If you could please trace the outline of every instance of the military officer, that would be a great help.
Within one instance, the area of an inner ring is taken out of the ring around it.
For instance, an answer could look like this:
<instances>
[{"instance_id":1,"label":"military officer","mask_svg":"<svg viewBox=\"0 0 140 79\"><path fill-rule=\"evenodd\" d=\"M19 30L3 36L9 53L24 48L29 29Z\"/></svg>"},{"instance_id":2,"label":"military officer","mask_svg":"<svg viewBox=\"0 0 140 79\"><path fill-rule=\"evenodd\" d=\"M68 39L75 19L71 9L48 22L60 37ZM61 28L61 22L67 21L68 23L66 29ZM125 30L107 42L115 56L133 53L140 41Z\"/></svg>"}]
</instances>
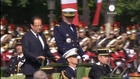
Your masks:
<instances>
[{"instance_id":1,"label":"military officer","mask_svg":"<svg viewBox=\"0 0 140 79\"><path fill-rule=\"evenodd\" d=\"M87 35L85 29L81 28L79 30L79 43L85 53L91 48L91 40Z\"/></svg>"},{"instance_id":2,"label":"military officer","mask_svg":"<svg viewBox=\"0 0 140 79\"><path fill-rule=\"evenodd\" d=\"M78 63L78 61L77 56L78 56L77 52L77 48L73 48L71 49L64 54L63 57L67 59L69 65L66 69L61 72L61 74L60 79L75 79L76 77L76 67Z\"/></svg>"},{"instance_id":3,"label":"military officer","mask_svg":"<svg viewBox=\"0 0 140 79\"><path fill-rule=\"evenodd\" d=\"M96 40L96 44L97 42L96 49L98 45L98 48L100 48L104 46L102 45L107 38L106 39L105 30L105 26L101 26L100 29L99 33L99 37L97 41Z\"/></svg>"},{"instance_id":4,"label":"military officer","mask_svg":"<svg viewBox=\"0 0 140 79\"><path fill-rule=\"evenodd\" d=\"M109 58L109 54L110 50L108 49L98 49L98 61L100 62L93 64L93 65L89 73L89 75L90 79L99 79L104 76L108 76L108 75L111 71L110 67L108 66Z\"/></svg>"},{"instance_id":5,"label":"military officer","mask_svg":"<svg viewBox=\"0 0 140 79\"><path fill-rule=\"evenodd\" d=\"M11 58L8 64L8 67L5 73L5 76L9 76L18 75L22 73L22 65L24 64L25 60L25 58L24 58L22 49L21 42L20 43L21 38L17 38L16 49L16 53L17 51L18 55Z\"/></svg>"},{"instance_id":6,"label":"military officer","mask_svg":"<svg viewBox=\"0 0 140 79\"><path fill-rule=\"evenodd\" d=\"M82 49L79 44L78 35L77 37L77 32L76 28L74 24L72 24L73 19L77 10L76 10L72 8L66 8L62 10L64 16L64 20L59 24L57 24L54 28L54 35L56 42L56 43L58 47L58 52L61 57L66 51L67 51L72 48L77 48L78 50L78 52L77 53L85 60L89 58L87 55L85 55ZM59 62L57 63L64 63L66 62L65 59L61 59L57 61Z\"/></svg>"},{"instance_id":7,"label":"military officer","mask_svg":"<svg viewBox=\"0 0 140 79\"><path fill-rule=\"evenodd\" d=\"M1 24L1 30L0 28L1 34L1 39L0 37L1 41L1 53L5 51L8 47L8 44L6 43L10 43L9 42L12 37L11 35L7 34L6 35L6 30L5 26L2 26Z\"/></svg>"},{"instance_id":8,"label":"military officer","mask_svg":"<svg viewBox=\"0 0 140 79\"><path fill-rule=\"evenodd\" d=\"M56 43L54 35L54 27L51 27L50 32L50 36L47 41L47 42L49 46L50 52L54 54L54 55L58 55L58 46L57 48Z\"/></svg>"},{"instance_id":9,"label":"military officer","mask_svg":"<svg viewBox=\"0 0 140 79\"><path fill-rule=\"evenodd\" d=\"M46 24L44 25L43 26L43 34L44 34L46 38L46 42L50 36L48 27L50 27Z\"/></svg>"},{"instance_id":10,"label":"military officer","mask_svg":"<svg viewBox=\"0 0 140 79\"><path fill-rule=\"evenodd\" d=\"M79 49L75 48L73 48L67 51L67 52L63 54L63 57L67 60L68 64L69 64L67 68L61 72L60 77L60 79L76 79L76 67L78 63L77 55L78 57L77 50ZM88 79L88 77L84 77L84 79Z\"/></svg>"}]
</instances>

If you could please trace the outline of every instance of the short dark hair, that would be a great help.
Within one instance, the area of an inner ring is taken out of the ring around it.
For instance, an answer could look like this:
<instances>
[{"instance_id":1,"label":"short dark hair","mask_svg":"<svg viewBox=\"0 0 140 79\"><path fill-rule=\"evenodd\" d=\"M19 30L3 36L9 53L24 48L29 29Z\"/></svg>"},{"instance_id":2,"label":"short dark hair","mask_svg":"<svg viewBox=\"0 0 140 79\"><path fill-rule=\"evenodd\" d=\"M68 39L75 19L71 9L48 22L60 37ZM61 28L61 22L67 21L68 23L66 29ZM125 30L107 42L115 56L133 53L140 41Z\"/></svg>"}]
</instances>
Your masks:
<instances>
[{"instance_id":1,"label":"short dark hair","mask_svg":"<svg viewBox=\"0 0 140 79\"><path fill-rule=\"evenodd\" d=\"M40 19L42 22L42 18L38 16L34 16L33 18L32 16L31 23L32 24L34 24L34 20L36 19Z\"/></svg>"}]
</instances>

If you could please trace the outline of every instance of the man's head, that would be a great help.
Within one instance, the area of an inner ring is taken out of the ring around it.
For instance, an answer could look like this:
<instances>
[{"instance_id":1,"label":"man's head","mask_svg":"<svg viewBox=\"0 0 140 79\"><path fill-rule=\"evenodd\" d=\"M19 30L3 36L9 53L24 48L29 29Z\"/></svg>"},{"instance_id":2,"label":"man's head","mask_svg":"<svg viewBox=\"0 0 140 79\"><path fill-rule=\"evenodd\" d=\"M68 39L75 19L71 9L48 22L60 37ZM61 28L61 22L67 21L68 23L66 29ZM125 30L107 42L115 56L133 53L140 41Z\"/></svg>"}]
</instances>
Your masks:
<instances>
[{"instance_id":1,"label":"man's head","mask_svg":"<svg viewBox=\"0 0 140 79\"><path fill-rule=\"evenodd\" d=\"M77 65L78 63L78 61L77 56L78 56L77 52L77 48L73 48L69 50L62 56L65 58L66 58L70 66L71 65Z\"/></svg>"},{"instance_id":2,"label":"man's head","mask_svg":"<svg viewBox=\"0 0 140 79\"><path fill-rule=\"evenodd\" d=\"M84 28L80 28L79 31L79 37L83 38L84 37L86 36L86 32Z\"/></svg>"},{"instance_id":3,"label":"man's head","mask_svg":"<svg viewBox=\"0 0 140 79\"><path fill-rule=\"evenodd\" d=\"M108 64L109 60L109 54L110 50L108 49L98 49L98 58L99 62L101 62L103 64Z\"/></svg>"},{"instance_id":4,"label":"man's head","mask_svg":"<svg viewBox=\"0 0 140 79\"><path fill-rule=\"evenodd\" d=\"M114 32L112 30L109 34L109 38L114 38Z\"/></svg>"},{"instance_id":5,"label":"man's head","mask_svg":"<svg viewBox=\"0 0 140 79\"><path fill-rule=\"evenodd\" d=\"M72 8L66 8L62 10L64 17L65 15L64 20L66 20L68 22L72 23L73 19L75 16L75 14L77 10Z\"/></svg>"},{"instance_id":6,"label":"man's head","mask_svg":"<svg viewBox=\"0 0 140 79\"><path fill-rule=\"evenodd\" d=\"M53 36L54 36L54 27L51 27L50 30L50 35Z\"/></svg>"},{"instance_id":7,"label":"man's head","mask_svg":"<svg viewBox=\"0 0 140 79\"><path fill-rule=\"evenodd\" d=\"M39 17L33 17L32 20L31 25L31 29L36 33L40 33L42 30L42 19Z\"/></svg>"},{"instance_id":8,"label":"man's head","mask_svg":"<svg viewBox=\"0 0 140 79\"><path fill-rule=\"evenodd\" d=\"M40 71L36 71L33 76L33 79L48 79L47 75L44 71L38 70Z\"/></svg>"}]
</instances>

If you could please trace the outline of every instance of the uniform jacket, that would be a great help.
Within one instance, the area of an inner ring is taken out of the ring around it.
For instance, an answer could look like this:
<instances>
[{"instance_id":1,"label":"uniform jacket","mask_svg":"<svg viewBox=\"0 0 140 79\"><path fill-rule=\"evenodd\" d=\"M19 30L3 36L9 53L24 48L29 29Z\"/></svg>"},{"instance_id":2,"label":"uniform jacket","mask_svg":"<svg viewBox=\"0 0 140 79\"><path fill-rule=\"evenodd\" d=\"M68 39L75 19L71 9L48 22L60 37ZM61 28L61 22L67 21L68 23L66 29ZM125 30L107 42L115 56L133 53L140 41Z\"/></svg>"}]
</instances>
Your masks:
<instances>
[{"instance_id":1,"label":"uniform jacket","mask_svg":"<svg viewBox=\"0 0 140 79\"><path fill-rule=\"evenodd\" d=\"M76 79L76 71L74 71L71 67L67 67L66 69L62 71L60 75L60 79Z\"/></svg>"},{"instance_id":2,"label":"uniform jacket","mask_svg":"<svg viewBox=\"0 0 140 79\"><path fill-rule=\"evenodd\" d=\"M50 53L48 45L47 46L45 35L42 33L40 33L41 38L43 39L44 45L44 50L40 42L36 37L30 30L29 32L27 32L22 38L22 42L21 40L22 44L23 52L26 59L25 63L23 67L23 73L26 75L33 75L35 71L39 69L41 65L41 61L40 61L36 59L38 56L53 57L54 57L52 53ZM44 63L46 63L45 61Z\"/></svg>"},{"instance_id":3,"label":"uniform jacket","mask_svg":"<svg viewBox=\"0 0 140 79\"><path fill-rule=\"evenodd\" d=\"M92 79L99 79L104 76L109 76L107 75L111 72L109 66L108 65L102 66L104 65L94 64L91 69L89 73L89 78Z\"/></svg>"},{"instance_id":4,"label":"uniform jacket","mask_svg":"<svg viewBox=\"0 0 140 79\"><path fill-rule=\"evenodd\" d=\"M84 55L84 53L82 49L79 44L79 40L78 40L76 28L73 24L71 25L74 31L74 33L71 29L70 26L63 21L64 22L62 22L57 26L56 24L56 27L54 29L54 36L56 40L56 43L58 47L58 52L60 55L61 56L67 51L72 48L77 48L78 49L78 53L80 56Z\"/></svg>"},{"instance_id":5,"label":"uniform jacket","mask_svg":"<svg viewBox=\"0 0 140 79\"><path fill-rule=\"evenodd\" d=\"M8 65L8 66L4 75L5 76L10 76L12 74L22 73L22 69L23 65L18 69L18 63L20 62L24 63L25 59L24 55L22 58L18 58L18 56L14 56L16 57L12 57L9 62Z\"/></svg>"}]
</instances>

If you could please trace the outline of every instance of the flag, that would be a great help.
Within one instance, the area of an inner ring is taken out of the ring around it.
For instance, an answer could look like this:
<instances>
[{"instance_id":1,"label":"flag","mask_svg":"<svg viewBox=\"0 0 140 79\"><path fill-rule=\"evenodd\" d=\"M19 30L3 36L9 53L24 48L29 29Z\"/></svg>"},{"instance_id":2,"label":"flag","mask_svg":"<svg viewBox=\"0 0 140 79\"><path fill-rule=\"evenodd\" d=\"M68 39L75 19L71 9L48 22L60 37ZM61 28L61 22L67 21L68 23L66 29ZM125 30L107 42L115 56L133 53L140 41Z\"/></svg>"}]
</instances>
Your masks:
<instances>
[{"instance_id":1,"label":"flag","mask_svg":"<svg viewBox=\"0 0 140 79\"><path fill-rule=\"evenodd\" d=\"M73 24L77 26L79 25L78 13L77 6L77 0L61 0L61 9L70 8L76 9L77 11L73 20ZM64 18L63 14L62 15Z\"/></svg>"},{"instance_id":2,"label":"flag","mask_svg":"<svg viewBox=\"0 0 140 79\"><path fill-rule=\"evenodd\" d=\"M102 0L97 0L96 10L92 24L93 26L97 26L99 23L100 14L102 2Z\"/></svg>"}]
</instances>

